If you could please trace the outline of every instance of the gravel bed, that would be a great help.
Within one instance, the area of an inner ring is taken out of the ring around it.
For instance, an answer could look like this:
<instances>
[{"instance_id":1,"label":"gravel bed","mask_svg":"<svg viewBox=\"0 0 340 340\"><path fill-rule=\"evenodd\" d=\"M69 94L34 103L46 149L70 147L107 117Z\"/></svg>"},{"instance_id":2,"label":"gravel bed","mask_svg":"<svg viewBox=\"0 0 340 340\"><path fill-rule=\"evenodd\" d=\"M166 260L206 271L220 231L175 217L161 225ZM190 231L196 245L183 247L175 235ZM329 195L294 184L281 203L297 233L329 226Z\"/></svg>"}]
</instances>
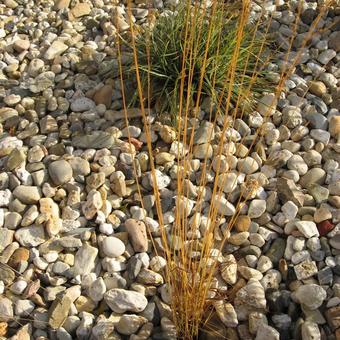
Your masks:
<instances>
[{"instance_id":1,"label":"gravel bed","mask_svg":"<svg viewBox=\"0 0 340 340\"><path fill-rule=\"evenodd\" d=\"M119 78L103 80L98 75L100 65L116 55L115 33L129 29L126 7L116 0L94 0L81 3L73 0L2 0L0 6L0 339L103 339L177 339L171 317L171 301L164 273L166 262L164 257L155 255L148 234L149 230L159 246L161 241L145 134L139 109L128 109L130 126L125 125ZM215 282L218 290L235 290L234 300L216 302L215 307L224 339L286 340L340 339L340 225L340 7L329 10L319 23L319 31L303 49L296 70L285 83L285 89L266 120L268 102L273 100L273 93L264 93L256 110L222 134L222 120L212 129L204 102L197 117L192 160L188 169L186 207L195 238L201 238L207 228L209 203L214 201L223 217L215 236L217 240L223 238L230 217L234 214L240 192L256 179L259 186L242 210L223 250ZM283 45L275 61L269 65L270 77L275 81L286 65L294 59L318 11L318 2L305 0L293 50L285 62L288 41L293 33L298 1L255 1L251 15L255 20L263 9L274 16L269 30L277 43ZM173 127L158 122L152 110L150 116L157 178L165 224L171 226L175 218L175 209L178 145ZM212 197L212 190L217 161L217 145L222 137L226 141L220 161L225 173L219 183L224 195ZM137 25L146 23L148 1L136 0L132 12ZM173 10L176 0L156 0L151 3L155 11ZM200 186L204 158L212 167L205 187ZM143 210L138 196L134 166L143 190ZM199 192L205 192L201 213L194 212ZM261 137L254 150L248 152L257 130L261 126ZM179 145L185 154L188 145Z\"/></svg>"}]
</instances>

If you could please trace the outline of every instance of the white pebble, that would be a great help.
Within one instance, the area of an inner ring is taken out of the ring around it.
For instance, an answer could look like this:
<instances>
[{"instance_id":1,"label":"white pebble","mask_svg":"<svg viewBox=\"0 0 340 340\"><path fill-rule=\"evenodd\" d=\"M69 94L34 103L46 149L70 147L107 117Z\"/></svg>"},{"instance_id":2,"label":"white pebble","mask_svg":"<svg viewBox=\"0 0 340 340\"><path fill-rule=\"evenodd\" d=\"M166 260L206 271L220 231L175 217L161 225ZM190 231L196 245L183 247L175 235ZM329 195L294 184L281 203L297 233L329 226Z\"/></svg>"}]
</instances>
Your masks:
<instances>
[{"instance_id":1,"label":"white pebble","mask_svg":"<svg viewBox=\"0 0 340 340\"><path fill-rule=\"evenodd\" d=\"M100 232L106 235L110 235L113 234L114 230L113 226L111 225L113 224L107 223L104 223L100 224L99 228Z\"/></svg>"},{"instance_id":2,"label":"white pebble","mask_svg":"<svg viewBox=\"0 0 340 340\"><path fill-rule=\"evenodd\" d=\"M125 250L125 246L123 242L119 239L115 237L107 237L103 240L102 245L103 251L106 256L111 257L117 257L123 254Z\"/></svg>"},{"instance_id":3,"label":"white pebble","mask_svg":"<svg viewBox=\"0 0 340 340\"><path fill-rule=\"evenodd\" d=\"M37 257L33 259L33 262L35 266L39 269L44 270L48 267L48 262L44 259L40 257Z\"/></svg>"},{"instance_id":4,"label":"white pebble","mask_svg":"<svg viewBox=\"0 0 340 340\"><path fill-rule=\"evenodd\" d=\"M158 272L164 268L166 267L166 261L163 257L159 256L154 256L150 261L150 267L153 271Z\"/></svg>"},{"instance_id":5,"label":"white pebble","mask_svg":"<svg viewBox=\"0 0 340 340\"><path fill-rule=\"evenodd\" d=\"M19 281L14 282L11 287L11 290L14 294L19 295L23 293L27 286L28 285L26 281L22 280L17 280Z\"/></svg>"},{"instance_id":6,"label":"white pebble","mask_svg":"<svg viewBox=\"0 0 340 340\"><path fill-rule=\"evenodd\" d=\"M51 263L55 262L58 258L58 252L54 251L51 251L45 254L43 254L43 258L48 262Z\"/></svg>"}]
</instances>

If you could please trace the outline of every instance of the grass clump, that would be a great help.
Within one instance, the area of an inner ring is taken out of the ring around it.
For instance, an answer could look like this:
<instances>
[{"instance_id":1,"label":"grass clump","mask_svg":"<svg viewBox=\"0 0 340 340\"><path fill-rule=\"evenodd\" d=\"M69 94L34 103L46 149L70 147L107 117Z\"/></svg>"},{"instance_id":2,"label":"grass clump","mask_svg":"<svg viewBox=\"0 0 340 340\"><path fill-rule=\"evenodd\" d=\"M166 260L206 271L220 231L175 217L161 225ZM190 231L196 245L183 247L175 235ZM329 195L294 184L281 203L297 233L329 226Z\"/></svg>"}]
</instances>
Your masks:
<instances>
[{"instance_id":1,"label":"grass clump","mask_svg":"<svg viewBox=\"0 0 340 340\"><path fill-rule=\"evenodd\" d=\"M227 88L232 83L230 102L235 106L241 97L248 108L252 108L257 94L270 88L270 84L265 75L263 58L265 57L267 42L260 36L256 25L249 23L243 27L241 45L237 48L239 29L238 23L240 11L237 5L215 0L213 7L208 9L201 5L191 6L187 4L179 6L175 12L160 16L152 28L148 28L144 34L139 35L136 39L136 48L138 55L138 66L143 88L149 88L149 93L151 100L151 105L156 103L158 112L168 112L175 118L183 101L191 104L196 103L198 95L202 99L206 96L210 97L215 104L220 100L224 105L227 100L228 93ZM236 68L231 80L231 63ZM236 47L238 52L236 62L233 57ZM251 91L245 95L246 89L251 87ZM252 79L256 73L256 82ZM198 105L203 101L199 100Z\"/></svg>"}]
</instances>

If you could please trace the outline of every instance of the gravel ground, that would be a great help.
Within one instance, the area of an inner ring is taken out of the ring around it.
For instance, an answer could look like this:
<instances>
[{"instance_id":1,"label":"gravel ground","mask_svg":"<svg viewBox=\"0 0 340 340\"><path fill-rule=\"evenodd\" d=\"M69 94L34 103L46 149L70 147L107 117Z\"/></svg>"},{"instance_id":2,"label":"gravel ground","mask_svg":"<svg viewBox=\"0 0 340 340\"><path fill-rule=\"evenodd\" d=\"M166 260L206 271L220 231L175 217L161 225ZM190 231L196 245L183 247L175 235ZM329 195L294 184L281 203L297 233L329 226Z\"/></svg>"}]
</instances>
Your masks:
<instances>
[{"instance_id":1,"label":"gravel ground","mask_svg":"<svg viewBox=\"0 0 340 340\"><path fill-rule=\"evenodd\" d=\"M2 0L0 6L0 338L5 339L132 339L175 339L170 306L171 300L164 279L165 258L154 255L146 230L152 232L156 242L161 240L145 140L139 109L129 109L130 127L125 126L119 79L100 80L98 66L115 55L114 38L116 32L128 29L124 5L108 0L94 0L81 3L71 0ZM199 127L195 133L194 149L186 184L188 188L187 208L195 237L200 238L207 226L209 202L213 199L224 217L215 236L217 240L222 237L241 191L254 179L259 183L259 188L243 208L222 254L216 285L221 290L237 287L234 301L218 302L215 307L225 339L304 339L340 339L340 87L340 7L328 11L319 24L320 31L304 49L295 71L285 84L286 88L265 122L266 104L273 100L273 94L265 92L256 110L221 136L221 123L210 133L211 127L203 104L197 122ZM167 226L174 222L178 147L174 129L155 120L155 115L151 111L152 135L164 221ZM270 31L282 48L275 63L269 65L274 81L284 67L288 39L292 37L297 1L255 2L252 15L255 19L262 8L274 14ZM306 0L289 61L293 59L318 11L316 2ZM222 197L211 197L216 160L216 147L221 137L226 141L221 163L225 173L220 185L224 193ZM146 1L137 0L132 13L141 26L147 18ZM199 187L205 154L213 165L206 187ZM177 0L154 0L153 7L157 10L169 9ZM133 165L142 184L144 211L138 198ZM202 213L194 213L198 192L205 191ZM263 137L251 153L248 149L259 126ZM181 145L184 153L188 146ZM127 141L130 133L132 145Z\"/></svg>"}]
</instances>

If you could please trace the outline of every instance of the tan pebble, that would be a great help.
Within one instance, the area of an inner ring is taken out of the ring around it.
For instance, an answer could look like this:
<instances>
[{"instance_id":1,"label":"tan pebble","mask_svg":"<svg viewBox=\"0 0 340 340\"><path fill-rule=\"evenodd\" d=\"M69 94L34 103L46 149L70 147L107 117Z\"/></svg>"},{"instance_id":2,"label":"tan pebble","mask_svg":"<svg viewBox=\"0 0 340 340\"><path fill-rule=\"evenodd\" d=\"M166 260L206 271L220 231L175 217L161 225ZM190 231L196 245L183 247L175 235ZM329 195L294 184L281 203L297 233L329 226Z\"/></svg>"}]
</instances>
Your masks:
<instances>
[{"instance_id":1,"label":"tan pebble","mask_svg":"<svg viewBox=\"0 0 340 340\"><path fill-rule=\"evenodd\" d=\"M340 134L340 116L338 115L336 116L332 116L330 120L329 127L329 131L332 136L335 137Z\"/></svg>"},{"instance_id":2,"label":"tan pebble","mask_svg":"<svg viewBox=\"0 0 340 340\"><path fill-rule=\"evenodd\" d=\"M1 337L5 337L7 333L8 324L5 322L0 322L0 335Z\"/></svg>"},{"instance_id":3,"label":"tan pebble","mask_svg":"<svg viewBox=\"0 0 340 340\"><path fill-rule=\"evenodd\" d=\"M323 82L319 81L311 81L308 83L309 87L309 91L317 96L321 96L327 92L327 90L326 86Z\"/></svg>"},{"instance_id":4,"label":"tan pebble","mask_svg":"<svg viewBox=\"0 0 340 340\"><path fill-rule=\"evenodd\" d=\"M250 226L251 220L249 217L250 216L240 215L239 215L236 220L234 225L236 230L240 232L248 231Z\"/></svg>"},{"instance_id":5,"label":"tan pebble","mask_svg":"<svg viewBox=\"0 0 340 340\"><path fill-rule=\"evenodd\" d=\"M96 92L93 98L95 102L97 105L102 104L104 104L108 110L111 107L113 91L112 87L109 85L105 85L102 87L97 91Z\"/></svg>"}]
</instances>

